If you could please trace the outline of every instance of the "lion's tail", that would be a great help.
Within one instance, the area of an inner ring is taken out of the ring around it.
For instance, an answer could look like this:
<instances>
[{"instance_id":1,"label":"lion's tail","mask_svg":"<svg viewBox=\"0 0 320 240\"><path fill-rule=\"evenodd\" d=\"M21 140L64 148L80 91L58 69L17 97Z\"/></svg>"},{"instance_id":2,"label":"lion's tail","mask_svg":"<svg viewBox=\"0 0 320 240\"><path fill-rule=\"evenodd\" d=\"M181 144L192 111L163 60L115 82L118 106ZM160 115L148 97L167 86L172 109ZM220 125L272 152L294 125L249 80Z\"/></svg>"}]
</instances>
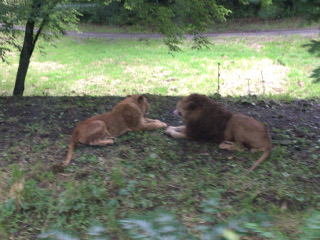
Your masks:
<instances>
[{"instance_id":1,"label":"lion's tail","mask_svg":"<svg viewBox=\"0 0 320 240\"><path fill-rule=\"evenodd\" d=\"M71 160L74 147L75 147L77 142L76 142L75 138L75 134L73 134L68 148L67 156L64 163L63 162L62 166L65 166L69 164Z\"/></svg>"},{"instance_id":2,"label":"lion's tail","mask_svg":"<svg viewBox=\"0 0 320 240\"><path fill-rule=\"evenodd\" d=\"M249 173L250 173L259 165L268 158L270 154L272 149L272 145L271 144L263 150L263 154L262 155L253 165L248 172Z\"/></svg>"}]
</instances>

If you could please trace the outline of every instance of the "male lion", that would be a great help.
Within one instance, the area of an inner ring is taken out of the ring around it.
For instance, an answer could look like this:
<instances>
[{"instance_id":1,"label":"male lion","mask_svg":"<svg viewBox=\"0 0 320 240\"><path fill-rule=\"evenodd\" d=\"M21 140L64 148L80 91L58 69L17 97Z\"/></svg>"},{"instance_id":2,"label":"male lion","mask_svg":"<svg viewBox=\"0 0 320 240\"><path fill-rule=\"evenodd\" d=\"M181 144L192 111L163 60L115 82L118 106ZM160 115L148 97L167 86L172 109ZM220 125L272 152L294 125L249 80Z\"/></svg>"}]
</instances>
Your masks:
<instances>
[{"instance_id":1,"label":"male lion","mask_svg":"<svg viewBox=\"0 0 320 240\"><path fill-rule=\"evenodd\" d=\"M128 131L145 130L149 130L167 127L166 123L156 120L144 118L144 113L149 109L149 104L144 96L138 95L129 96L119 103L109 112L96 116L92 117L77 124L76 128L74 129L68 150L66 159L62 166L68 165L71 159L73 150L77 144L98 145L105 145L114 143L115 138L123 134Z\"/></svg>"},{"instance_id":2,"label":"male lion","mask_svg":"<svg viewBox=\"0 0 320 240\"><path fill-rule=\"evenodd\" d=\"M244 152L245 147L250 148L252 152L263 151L262 156L254 164L250 169L249 173L252 171L270 155L272 147L271 137L266 126L262 123L246 115L230 112L221 105L208 97L204 95L195 94L191 94L177 103L177 107L174 113L182 116L185 125L177 127L169 126L165 132L175 138L185 138L197 140L200 139L211 140L222 143L218 146L222 149L232 150L237 149Z\"/></svg>"}]
</instances>

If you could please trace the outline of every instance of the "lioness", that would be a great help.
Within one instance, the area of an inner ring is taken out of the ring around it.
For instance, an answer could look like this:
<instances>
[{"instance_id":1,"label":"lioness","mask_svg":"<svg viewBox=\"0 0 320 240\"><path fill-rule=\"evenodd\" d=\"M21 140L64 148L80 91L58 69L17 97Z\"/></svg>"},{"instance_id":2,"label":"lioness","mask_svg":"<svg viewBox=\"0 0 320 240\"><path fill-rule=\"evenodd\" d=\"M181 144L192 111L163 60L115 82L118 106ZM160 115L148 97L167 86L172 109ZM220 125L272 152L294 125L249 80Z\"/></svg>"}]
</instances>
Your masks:
<instances>
[{"instance_id":1,"label":"lioness","mask_svg":"<svg viewBox=\"0 0 320 240\"><path fill-rule=\"evenodd\" d=\"M109 112L96 116L92 117L77 124L76 128L74 129L68 150L66 159L62 166L68 165L71 159L73 150L77 144L98 145L105 145L114 143L115 138L123 134L128 131L145 130L149 130L167 127L166 123L156 120L145 118L144 117L145 112L149 109L149 104L144 96L140 95L127 96L128 97L119 103Z\"/></svg>"},{"instance_id":2,"label":"lioness","mask_svg":"<svg viewBox=\"0 0 320 240\"><path fill-rule=\"evenodd\" d=\"M221 105L205 95L193 94L184 98L178 102L174 113L182 116L185 125L177 127L169 126L165 132L175 138L181 138L213 140L220 143L219 147L222 149L232 150L237 149L244 152L245 147L250 148L252 152L263 151L262 156L254 164L250 169L249 173L252 171L270 155L272 147L271 137L266 126L262 123L246 115L230 112Z\"/></svg>"}]
</instances>

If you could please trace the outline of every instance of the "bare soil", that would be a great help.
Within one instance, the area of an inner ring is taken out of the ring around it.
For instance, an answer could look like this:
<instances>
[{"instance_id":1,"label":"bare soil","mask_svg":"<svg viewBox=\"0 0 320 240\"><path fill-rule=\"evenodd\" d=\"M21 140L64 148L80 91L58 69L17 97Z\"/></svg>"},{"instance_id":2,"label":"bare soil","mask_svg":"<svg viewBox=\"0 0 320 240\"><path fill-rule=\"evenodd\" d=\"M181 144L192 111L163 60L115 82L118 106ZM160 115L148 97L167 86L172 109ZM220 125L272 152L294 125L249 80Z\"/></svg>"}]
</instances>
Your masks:
<instances>
[{"instance_id":1,"label":"bare soil","mask_svg":"<svg viewBox=\"0 0 320 240\"><path fill-rule=\"evenodd\" d=\"M93 115L99 114L111 110L114 105L122 99L121 97L27 97L23 98L7 97L0 98L0 154L7 154L8 148L18 145L22 147L16 149L16 152L10 152L12 155L10 161L0 161L0 167L18 161L34 161L32 150L37 142L47 141L49 145L56 146L55 148L49 147L47 152L40 151L43 157L48 159L53 163L64 158L66 146L69 138L76 123ZM292 160L297 161L301 159L308 160L308 162L316 168L318 163L314 159L317 155L320 159L320 105L319 100L296 100L288 102L284 102L269 100L261 100L252 96L251 98L232 99L225 98L217 100L226 106L230 110L246 114L266 123L269 127L273 140L274 146L285 146L287 150L292 154ZM170 125L178 125L182 123L180 119L172 114L176 103L181 97L154 96L150 95L148 97L151 107L150 111L147 115L150 117L160 119ZM53 143L61 138L65 141L62 146Z\"/></svg>"}]
</instances>

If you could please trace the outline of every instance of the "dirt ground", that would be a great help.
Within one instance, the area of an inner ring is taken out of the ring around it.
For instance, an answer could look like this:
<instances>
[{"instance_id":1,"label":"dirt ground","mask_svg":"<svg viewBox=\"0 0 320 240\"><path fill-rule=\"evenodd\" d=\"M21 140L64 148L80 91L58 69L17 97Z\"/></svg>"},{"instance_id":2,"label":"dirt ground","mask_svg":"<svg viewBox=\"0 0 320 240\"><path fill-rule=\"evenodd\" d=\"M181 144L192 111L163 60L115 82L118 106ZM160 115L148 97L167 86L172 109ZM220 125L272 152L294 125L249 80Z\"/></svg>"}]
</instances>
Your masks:
<instances>
[{"instance_id":1,"label":"dirt ground","mask_svg":"<svg viewBox=\"0 0 320 240\"><path fill-rule=\"evenodd\" d=\"M240 31L234 32L212 33L206 33L202 36L209 37L233 37L246 36L244 37L251 36L264 36L266 35L271 36L275 36L284 35L282 36L292 35L311 36L319 34L319 28L311 28L307 29L293 29L295 30L289 29L281 29L262 31L245 31L247 32ZM88 32L84 32L80 33L72 31L68 31L67 34L71 36L81 37L86 38L100 38L111 39L128 38L132 39L134 38L138 39L159 38L164 37L160 34L154 34L132 33L108 33ZM187 38L193 38L193 35L186 35Z\"/></svg>"},{"instance_id":2,"label":"dirt ground","mask_svg":"<svg viewBox=\"0 0 320 240\"><path fill-rule=\"evenodd\" d=\"M98 114L111 110L114 105L123 98L119 97L27 97L23 98L3 97L0 100L0 151L2 155L11 154L11 161L0 161L0 167L18 160L33 161L28 154L37 142L47 141L49 145L57 140L61 134L69 136L76 123L89 117ZM272 100L267 101L252 97L251 98L233 99L226 98L217 100L226 106L230 110L246 114L266 123L269 127L272 137L274 145L284 146L291 152L294 159L310 159L310 163L315 162L311 157L320 156L320 105L319 100L298 100L287 102L274 101ZM181 97L175 97L153 96L148 96L151 108L147 116L160 119L170 125L177 125L182 123L180 119L172 114L176 103ZM55 161L56 158L61 159L65 153L59 149L51 149L50 147L51 152L41 153L49 160ZM8 149L13 149L17 145L21 146L16 152L12 151L8 153ZM68 144L67 136L64 145Z\"/></svg>"}]
</instances>

